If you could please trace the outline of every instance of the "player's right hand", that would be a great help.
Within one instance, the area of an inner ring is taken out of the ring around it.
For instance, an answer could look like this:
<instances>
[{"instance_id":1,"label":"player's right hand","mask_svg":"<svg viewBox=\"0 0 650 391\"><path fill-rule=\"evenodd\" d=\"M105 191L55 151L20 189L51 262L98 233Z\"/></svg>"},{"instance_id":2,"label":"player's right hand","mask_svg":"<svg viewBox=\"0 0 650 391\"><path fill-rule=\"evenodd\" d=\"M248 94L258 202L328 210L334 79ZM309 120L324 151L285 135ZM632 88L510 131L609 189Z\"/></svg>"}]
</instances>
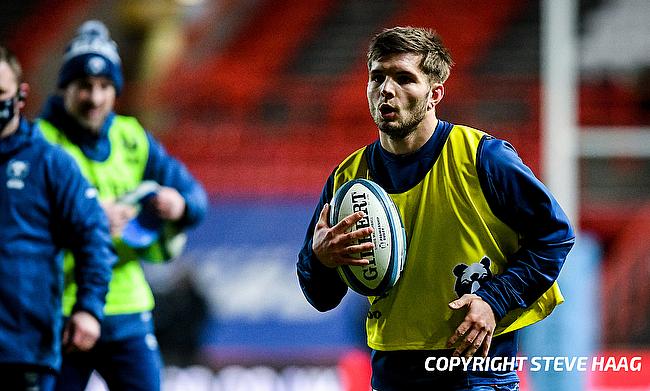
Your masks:
<instances>
[{"instance_id":1,"label":"player's right hand","mask_svg":"<svg viewBox=\"0 0 650 391\"><path fill-rule=\"evenodd\" d=\"M375 246L369 242L357 244L358 239L370 236L373 231L371 227L362 228L357 230L351 230L359 220L366 215L362 212L357 212L348 216L332 227L328 225L328 219L330 204L325 204L320 214L319 219L315 227L312 242L312 250L321 263L327 267L333 268L339 265L368 265L369 261L365 259L361 259L352 255L371 250Z\"/></svg>"},{"instance_id":2,"label":"player's right hand","mask_svg":"<svg viewBox=\"0 0 650 391\"><path fill-rule=\"evenodd\" d=\"M107 215L109 222L111 236L116 237L120 237L124 228L129 221L136 216L137 212L136 208L130 205L112 202L102 202L101 205Z\"/></svg>"}]
</instances>

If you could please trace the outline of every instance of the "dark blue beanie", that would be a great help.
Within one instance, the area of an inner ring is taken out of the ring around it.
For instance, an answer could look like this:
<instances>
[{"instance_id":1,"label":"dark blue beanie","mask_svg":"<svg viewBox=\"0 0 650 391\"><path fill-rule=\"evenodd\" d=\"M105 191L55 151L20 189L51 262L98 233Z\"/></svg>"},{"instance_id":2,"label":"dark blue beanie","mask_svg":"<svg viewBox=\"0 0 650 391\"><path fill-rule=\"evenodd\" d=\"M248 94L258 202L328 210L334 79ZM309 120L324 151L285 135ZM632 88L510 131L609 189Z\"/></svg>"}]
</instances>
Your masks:
<instances>
[{"instance_id":1,"label":"dark blue beanie","mask_svg":"<svg viewBox=\"0 0 650 391\"><path fill-rule=\"evenodd\" d=\"M60 70L57 86L63 88L76 79L88 76L101 76L106 77L112 81L118 95L121 91L124 83L121 66L121 61L117 49L116 43L111 39L107 28L102 22L95 20L88 20L78 29L77 34L67 47L63 59L63 63Z\"/></svg>"}]
</instances>

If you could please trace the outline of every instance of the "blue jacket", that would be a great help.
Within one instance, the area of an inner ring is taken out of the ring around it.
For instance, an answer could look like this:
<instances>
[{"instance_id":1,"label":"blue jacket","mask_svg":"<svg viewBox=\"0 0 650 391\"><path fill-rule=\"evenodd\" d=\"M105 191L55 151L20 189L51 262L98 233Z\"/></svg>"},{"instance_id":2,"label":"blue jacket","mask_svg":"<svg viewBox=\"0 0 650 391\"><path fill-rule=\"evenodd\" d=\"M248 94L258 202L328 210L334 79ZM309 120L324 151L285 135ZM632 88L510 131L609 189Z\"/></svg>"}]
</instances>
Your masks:
<instances>
[{"instance_id":1,"label":"blue jacket","mask_svg":"<svg viewBox=\"0 0 650 391\"><path fill-rule=\"evenodd\" d=\"M76 282L79 287L77 303L73 311L84 310L102 320L102 313L112 266L116 260L108 228L108 221L95 196L96 192L82 176L75 162L62 150L47 143L32 124L21 118L18 132L0 140L0 364L27 364L55 370L59 369L62 324L61 309L61 297L63 285L62 260L62 248L69 248L79 260L75 273Z\"/></svg>"},{"instance_id":2,"label":"blue jacket","mask_svg":"<svg viewBox=\"0 0 650 391\"><path fill-rule=\"evenodd\" d=\"M147 132L149 144L149 154L144 173L143 180L153 180L161 185L175 188L184 198L186 202L186 210L183 219L179 222L182 227L190 227L199 223L204 217L207 212L207 196L202 186L189 172L183 164L168 154L160 143L155 140L151 133ZM98 137L94 136L80 126L76 120L67 114L63 104L63 99L55 94L48 99L41 115L42 118L50 122L61 131L65 132L67 137L74 143L80 147L87 158L94 161L104 161L110 156L111 148L108 137L108 133L116 113L110 113L101 129Z\"/></svg>"},{"instance_id":3,"label":"blue jacket","mask_svg":"<svg viewBox=\"0 0 650 391\"><path fill-rule=\"evenodd\" d=\"M191 174L183 164L168 154L163 147L148 131L147 136L149 144L149 153L142 180L152 180L164 186L175 188L185 198L186 206L184 217L178 222L179 228L187 228L198 224L204 217L207 212L207 196L202 186ZM65 133L68 138L79 147L90 161L104 161L111 155L111 146L108 135L116 113L110 113L97 136L93 135L79 125L77 121L68 114L64 107L63 100L60 96L54 95L48 99L40 117L46 120ZM150 332L149 323L141 321L140 316L128 316L128 314L117 314L115 315L106 315L102 327L102 334L100 341L107 341L122 340L138 335L144 335Z\"/></svg>"},{"instance_id":4,"label":"blue jacket","mask_svg":"<svg viewBox=\"0 0 650 391\"><path fill-rule=\"evenodd\" d=\"M477 170L482 190L494 215L520 235L520 248L509 263L508 269L503 273L482 284L476 292L491 306L498 321L510 310L529 306L557 279L565 259L575 240L574 233L568 218L548 190L521 160L512 146L506 142L486 135L481 141L477 155ZM377 140L368 147L367 163L373 179L390 193L400 193L413 187L422 179L435 163L454 125L440 120L431 138L416 152L407 156L395 156L383 149ZM308 228L303 247L298 257L297 270L301 287L309 302L321 311L336 307L348 289L335 272L323 266L315 256L311 247L314 228L324 204L333 198L333 175L330 175ZM423 365L422 353L415 352L373 352L373 371L381 373L386 359L404 363L412 360L414 367ZM517 354L517 332L502 335L493 339L489 355L511 357ZM504 374L490 373L472 373L466 374L471 384L488 384L517 381L514 372ZM405 383L400 389L410 389ZM381 376L392 376L386 372Z\"/></svg>"}]
</instances>

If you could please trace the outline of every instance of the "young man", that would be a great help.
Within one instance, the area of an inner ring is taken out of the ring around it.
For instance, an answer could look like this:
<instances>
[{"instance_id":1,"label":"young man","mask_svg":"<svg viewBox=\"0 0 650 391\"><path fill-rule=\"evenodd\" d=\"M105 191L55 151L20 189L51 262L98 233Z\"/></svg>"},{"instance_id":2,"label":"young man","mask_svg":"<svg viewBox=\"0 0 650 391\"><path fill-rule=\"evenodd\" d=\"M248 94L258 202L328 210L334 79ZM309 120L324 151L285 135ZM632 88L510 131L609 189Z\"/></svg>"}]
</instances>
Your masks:
<instances>
[{"instance_id":1,"label":"young man","mask_svg":"<svg viewBox=\"0 0 650 391\"><path fill-rule=\"evenodd\" d=\"M76 160L85 176L98 190L101 203L109 219L111 231L119 260L114 269L108 292L101 338L90 352L64 354L62 370L57 386L60 390L84 390L92 370L97 370L112 390L156 390L160 388L161 360L155 337L150 312L154 306L153 297L140 264L140 258L134 247L127 244L122 235L136 214L134 206L123 201L125 195L134 192L144 181L155 181L159 186L142 206L143 212L179 230L195 225L203 218L207 207L207 198L203 189L182 164L168 155L163 148L134 118L113 113L115 101L123 86L121 63L115 42L110 39L108 30L100 21L88 21L82 25L64 55L58 81L60 94L49 98L39 123L41 130L47 139L62 146ZM69 283L64 294L64 311L67 316L73 305L75 286Z\"/></svg>"},{"instance_id":2,"label":"young man","mask_svg":"<svg viewBox=\"0 0 650 391\"><path fill-rule=\"evenodd\" d=\"M0 385L7 390L49 390L61 362L61 343L68 351L86 351L92 348L100 334L100 325L112 266L116 259L108 228L108 222L96 198L97 193L83 177L74 161L63 151L44 140L36 128L20 115L29 86L21 82L22 72L17 57L0 45L0 238L0 354ZM63 289L63 248L69 249L78 260L74 275L78 289L75 295L76 302L62 334L61 296Z\"/></svg>"},{"instance_id":3,"label":"young man","mask_svg":"<svg viewBox=\"0 0 650 391\"><path fill-rule=\"evenodd\" d=\"M555 281L575 238L568 219L547 189L520 160L512 146L479 130L437 119L436 108L444 96L444 86L453 61L438 35L426 29L397 27L381 32L373 38L368 53L369 77L367 91L370 112L379 129L379 140L355 152L337 166L327 181L318 206L310 223L297 266L301 287L309 302L321 312L337 306L348 290L334 268L340 264L361 265L368 261L355 259L351 255L371 248L373 243L355 244L356 240L371 233L370 228L353 229L363 213L352 214L333 227L328 226L329 200L342 184L354 178L370 178L383 187L395 202L403 219L408 243L406 264L399 282L384 296L370 298L372 316L366 323L368 343L372 350L372 387L379 391L444 389L451 390L518 389L518 379L513 368L471 368L451 372L429 371L433 359L457 356L515 357L517 352L517 330L545 317L563 300Z\"/></svg>"}]
</instances>

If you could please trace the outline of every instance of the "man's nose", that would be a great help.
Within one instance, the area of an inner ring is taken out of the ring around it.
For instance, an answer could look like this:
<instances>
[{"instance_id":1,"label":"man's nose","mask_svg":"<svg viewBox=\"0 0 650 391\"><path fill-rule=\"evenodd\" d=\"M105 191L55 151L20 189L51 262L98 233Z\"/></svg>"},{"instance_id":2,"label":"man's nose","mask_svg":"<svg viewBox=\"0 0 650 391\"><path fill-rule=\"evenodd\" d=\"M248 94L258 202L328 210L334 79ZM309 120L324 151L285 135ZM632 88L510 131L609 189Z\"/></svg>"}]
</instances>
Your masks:
<instances>
[{"instance_id":1,"label":"man's nose","mask_svg":"<svg viewBox=\"0 0 650 391\"><path fill-rule=\"evenodd\" d=\"M93 87L90 91L90 100L91 100L93 104L97 105L101 103L103 99L103 92L101 88Z\"/></svg>"},{"instance_id":2,"label":"man's nose","mask_svg":"<svg viewBox=\"0 0 650 391\"><path fill-rule=\"evenodd\" d=\"M392 81L388 78L386 78L382 84L380 92L383 97L388 98L393 97L394 95L394 85Z\"/></svg>"}]
</instances>

